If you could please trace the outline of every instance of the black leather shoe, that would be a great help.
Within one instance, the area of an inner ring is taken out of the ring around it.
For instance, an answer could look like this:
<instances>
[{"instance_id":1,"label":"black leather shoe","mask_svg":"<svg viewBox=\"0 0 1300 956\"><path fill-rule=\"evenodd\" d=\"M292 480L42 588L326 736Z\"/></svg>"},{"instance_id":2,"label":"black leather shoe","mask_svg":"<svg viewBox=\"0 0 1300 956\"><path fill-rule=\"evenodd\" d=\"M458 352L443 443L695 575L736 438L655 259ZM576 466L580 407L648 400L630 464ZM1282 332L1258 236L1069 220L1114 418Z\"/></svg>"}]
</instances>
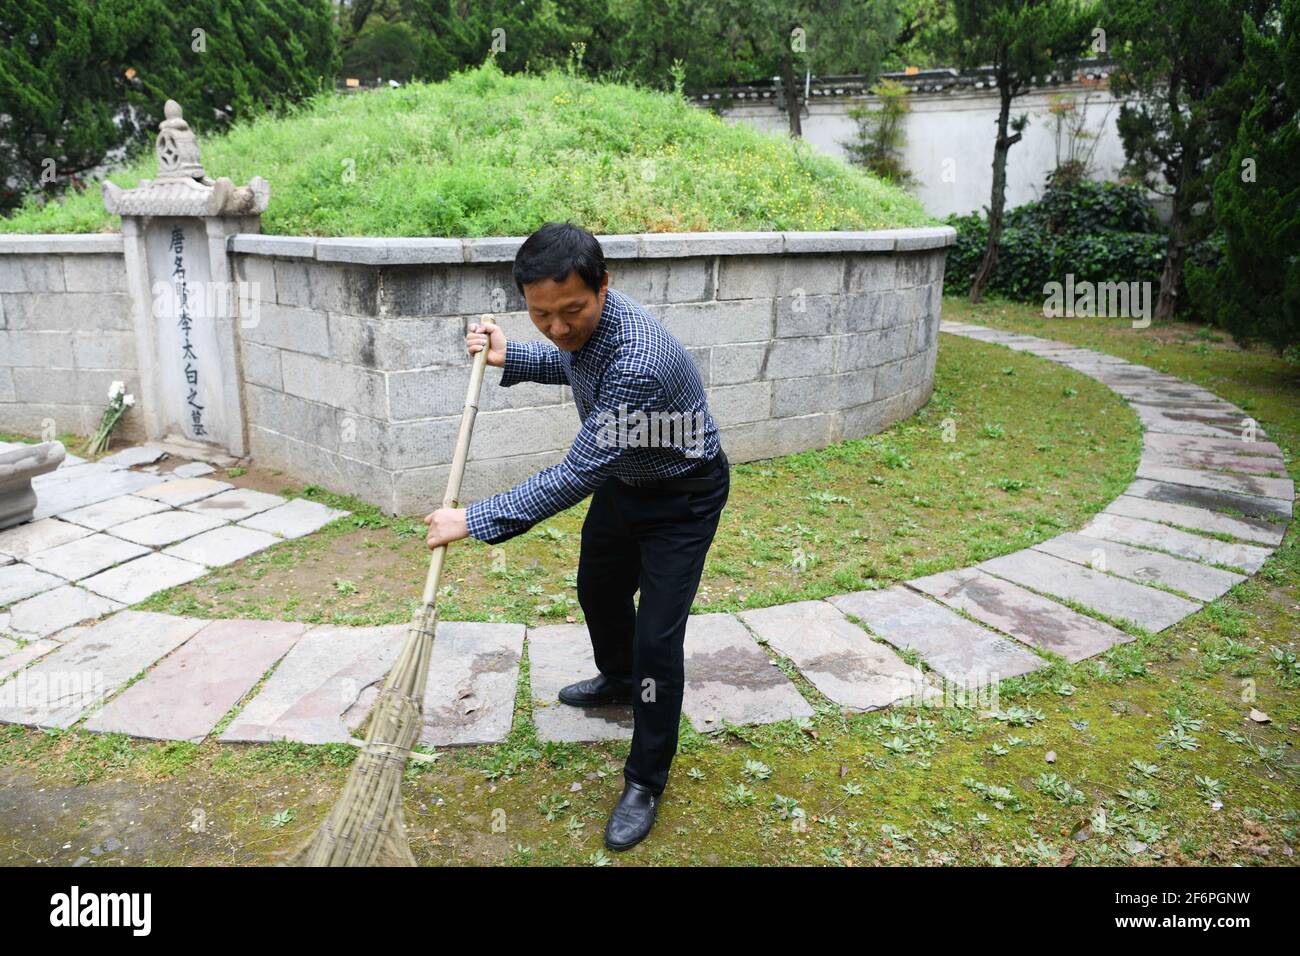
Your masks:
<instances>
[{"instance_id":1,"label":"black leather shoe","mask_svg":"<svg viewBox=\"0 0 1300 956\"><path fill-rule=\"evenodd\" d=\"M573 706L586 707L608 705L631 705L634 701L634 691L631 686L617 683L600 674L595 677L568 685L559 691L558 698L561 702Z\"/></svg>"},{"instance_id":2,"label":"black leather shoe","mask_svg":"<svg viewBox=\"0 0 1300 956\"><path fill-rule=\"evenodd\" d=\"M655 821L658 799L649 789L635 783L627 782L623 793L611 814L605 832L605 846L612 851L625 851L642 841L649 833Z\"/></svg>"}]
</instances>

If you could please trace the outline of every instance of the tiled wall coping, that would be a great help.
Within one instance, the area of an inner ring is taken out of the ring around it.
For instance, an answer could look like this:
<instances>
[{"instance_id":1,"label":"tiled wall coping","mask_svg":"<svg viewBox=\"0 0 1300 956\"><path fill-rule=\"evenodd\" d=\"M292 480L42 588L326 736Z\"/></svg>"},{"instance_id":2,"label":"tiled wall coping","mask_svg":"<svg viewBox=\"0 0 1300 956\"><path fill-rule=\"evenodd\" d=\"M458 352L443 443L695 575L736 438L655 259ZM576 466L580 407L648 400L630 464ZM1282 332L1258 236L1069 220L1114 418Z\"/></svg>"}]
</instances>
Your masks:
<instances>
[{"instance_id":1,"label":"tiled wall coping","mask_svg":"<svg viewBox=\"0 0 1300 956\"><path fill-rule=\"evenodd\" d=\"M862 231L798 232L725 232L657 233L597 236L607 259L652 259L702 256L916 251L948 247L955 242L956 232L952 226ZM229 252L253 255L307 259L325 262L376 265L511 262L526 237L495 237L471 239L437 238L324 238L238 234L227 239Z\"/></svg>"},{"instance_id":2,"label":"tiled wall coping","mask_svg":"<svg viewBox=\"0 0 1300 956\"><path fill-rule=\"evenodd\" d=\"M123 254L123 236L119 233L101 233L97 234L0 234L0 254L28 255L39 254Z\"/></svg>"}]
</instances>

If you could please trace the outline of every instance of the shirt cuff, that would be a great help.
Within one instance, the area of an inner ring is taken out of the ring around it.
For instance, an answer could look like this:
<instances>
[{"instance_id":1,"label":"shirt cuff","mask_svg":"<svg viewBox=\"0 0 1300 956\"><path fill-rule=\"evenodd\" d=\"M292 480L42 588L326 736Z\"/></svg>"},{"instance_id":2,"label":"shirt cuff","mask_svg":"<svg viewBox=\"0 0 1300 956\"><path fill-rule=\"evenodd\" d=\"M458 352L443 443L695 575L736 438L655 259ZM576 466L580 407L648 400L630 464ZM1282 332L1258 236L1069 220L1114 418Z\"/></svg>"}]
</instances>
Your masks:
<instances>
[{"instance_id":1,"label":"shirt cuff","mask_svg":"<svg viewBox=\"0 0 1300 956\"><path fill-rule=\"evenodd\" d=\"M498 382L498 386L507 387L524 380L528 377L530 356L527 347L522 343L507 339L506 349L501 378Z\"/></svg>"},{"instance_id":2,"label":"shirt cuff","mask_svg":"<svg viewBox=\"0 0 1300 956\"><path fill-rule=\"evenodd\" d=\"M493 525L486 506L487 498L472 503L466 507L466 514L467 528L471 537L487 543L492 543L493 531Z\"/></svg>"}]
</instances>

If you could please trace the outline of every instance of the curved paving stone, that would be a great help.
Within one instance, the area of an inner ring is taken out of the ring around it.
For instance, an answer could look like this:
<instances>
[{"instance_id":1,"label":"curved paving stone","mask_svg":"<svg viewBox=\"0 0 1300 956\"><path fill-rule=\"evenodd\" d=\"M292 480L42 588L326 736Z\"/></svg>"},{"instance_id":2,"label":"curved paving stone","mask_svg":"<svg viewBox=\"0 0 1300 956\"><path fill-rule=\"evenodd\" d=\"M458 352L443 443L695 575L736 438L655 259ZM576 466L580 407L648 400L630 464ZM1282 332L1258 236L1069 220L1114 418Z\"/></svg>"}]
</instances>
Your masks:
<instances>
[{"instance_id":1,"label":"curved paving stone","mask_svg":"<svg viewBox=\"0 0 1300 956\"><path fill-rule=\"evenodd\" d=\"M1243 441L1240 436L1229 439L1176 435L1152 431L1144 434L1144 445L1147 449L1180 452L1208 453L1229 456L1267 458L1282 466L1283 456L1281 448L1273 442L1261 440Z\"/></svg>"},{"instance_id":2,"label":"curved paving stone","mask_svg":"<svg viewBox=\"0 0 1300 956\"><path fill-rule=\"evenodd\" d=\"M1144 464L1139 464L1136 478L1197 488L1201 488L1277 500L1286 505L1288 513L1292 513L1294 497L1294 483L1291 479L1271 478L1253 475L1247 475Z\"/></svg>"},{"instance_id":3,"label":"curved paving stone","mask_svg":"<svg viewBox=\"0 0 1300 956\"><path fill-rule=\"evenodd\" d=\"M827 698L851 710L864 711L877 709L907 700L921 702L936 695L937 688L927 682L922 672L904 661L849 620L834 606L824 601L803 601L766 608L744 611L737 615L762 640L793 662L803 675Z\"/></svg>"},{"instance_id":4,"label":"curved paving stone","mask_svg":"<svg viewBox=\"0 0 1300 956\"><path fill-rule=\"evenodd\" d=\"M217 620L203 626L179 648L83 724L83 729L99 732L116 732L144 738L201 742L229 710L253 688L267 670L292 647L308 626L297 622L238 620Z\"/></svg>"},{"instance_id":5,"label":"curved paving stone","mask_svg":"<svg viewBox=\"0 0 1300 956\"><path fill-rule=\"evenodd\" d=\"M1197 600L1208 602L1220 596L1237 583L1246 580L1245 576L1169 555L1074 533L1067 533L1035 545L1033 549L1105 572L1145 583L1150 582L1178 590Z\"/></svg>"},{"instance_id":6,"label":"curved paving stone","mask_svg":"<svg viewBox=\"0 0 1300 956\"><path fill-rule=\"evenodd\" d=\"M978 568L1035 591L1061 599L1073 601L1116 620L1129 622L1151 631L1160 631L1200 609L1199 604L1160 590L1131 582L1031 549L1027 549L980 563Z\"/></svg>"},{"instance_id":7,"label":"curved paving stone","mask_svg":"<svg viewBox=\"0 0 1300 956\"><path fill-rule=\"evenodd\" d=\"M849 709L872 709L911 698L939 698L943 692L840 612L852 613L888 642L915 651L939 674L957 681L996 680L1043 665L1042 658L953 612L961 612L1021 643L1079 661L1133 637L1040 594L1038 589L1158 631L1200 605L1147 584L1151 582L1209 601L1244 577L1208 566L1210 562L1256 571L1272 549L1206 537L1220 532L1276 544L1293 509L1294 487L1276 443L1240 440L1243 410L1173 376L1063 342L944 321L940 330L1035 354L1095 378L1121 394L1147 426L1138 476L1125 495L1083 529L971 568L921 578L892 588L745 612L696 616L688 621L684 713L703 731L727 723L757 723L810 714L813 709L750 637L745 627L797 665L822 693ZM45 520L0 534L0 566L142 518L148 509L174 523L179 515L219 517L218 525L200 535L232 541L243 532L298 538L345 514L312 501L281 499L202 478L167 480L128 472L133 481L150 481L142 497L99 488L93 500L71 501L93 482L110 485L105 466L69 457L47 485L70 522ZM353 739L405 637L406 624L385 628L318 628L303 634L220 739L339 742ZM499 741L509 734L523 625L441 623L426 694L425 742L439 744ZM199 740L228 709L217 712L265 661L254 654L228 653L238 641L186 644L86 724L96 730L124 726L131 732ZM560 686L594 673L586 627L559 624L528 631L536 723L542 740L624 739L631 734L631 708L577 709L554 703ZM30 604L47 601L41 615L57 634L17 649L0 640L0 681L0 691L63 660L114 621L142 612L124 612L90 628L57 619L56 605L96 600L114 610L122 605L65 584L21 600L0 614L0 629L33 619ZM148 555L84 580L132 602L176 582L158 572L203 574L203 567L167 554ZM88 660L108 664L116 675L168 642L157 637L132 648L102 642ZM224 690L188 722L173 719L200 692L183 692L205 669ZM137 588L110 577L126 568L146 582ZM1204 534L1179 530L1160 521L1196 528ZM92 546L64 550L69 560ZM1100 554L1107 574L1092 566ZM262 622L222 622L228 628Z\"/></svg>"},{"instance_id":8,"label":"curved paving stone","mask_svg":"<svg viewBox=\"0 0 1300 956\"><path fill-rule=\"evenodd\" d=\"M353 738L355 729L363 723L377 695L378 685L392 667L406 637L407 624L368 628L318 627L301 636L257 694L244 707L218 739L223 741L248 742L295 741L314 744L344 743Z\"/></svg>"},{"instance_id":9,"label":"curved paving stone","mask_svg":"<svg viewBox=\"0 0 1300 956\"><path fill-rule=\"evenodd\" d=\"M1288 521L1292 515L1292 501L1212 489L1192 487L1181 484L1138 478L1125 489L1124 495L1145 498L1150 500L1199 508L1211 511L1237 511L1249 518L1263 519L1267 521Z\"/></svg>"},{"instance_id":10,"label":"curved paving stone","mask_svg":"<svg viewBox=\"0 0 1300 956\"><path fill-rule=\"evenodd\" d=\"M1283 478L1287 476L1282 460L1266 456L1238 455L1210 451L1184 450L1147 445L1142 452L1140 463L1160 467L1173 467L1214 472L1229 472Z\"/></svg>"},{"instance_id":11,"label":"curved paving stone","mask_svg":"<svg viewBox=\"0 0 1300 956\"><path fill-rule=\"evenodd\" d=\"M894 586L884 590L862 591L831 597L826 599L841 611L859 618L872 632L896 647L916 652L928 666L947 680L966 688L976 688L1034 671L1046 665L1047 661L1018 645L903 586Z\"/></svg>"},{"instance_id":12,"label":"curved paving stone","mask_svg":"<svg viewBox=\"0 0 1300 956\"><path fill-rule=\"evenodd\" d=\"M1192 560L1238 568L1251 573L1258 570L1273 551L1254 545L1229 543L1195 534L1150 521L1113 514L1103 513L1096 516L1078 534L1128 544L1164 552Z\"/></svg>"},{"instance_id":13,"label":"curved paving stone","mask_svg":"<svg viewBox=\"0 0 1300 956\"><path fill-rule=\"evenodd\" d=\"M574 707L558 703L558 692L564 685L595 675L590 639L585 625L557 624L528 629L529 666L534 707L533 716L539 739L547 741L580 742L630 738L632 734L632 710L631 706Z\"/></svg>"},{"instance_id":14,"label":"curved paving stone","mask_svg":"<svg viewBox=\"0 0 1300 956\"><path fill-rule=\"evenodd\" d=\"M1062 604L972 567L942 573L908 581L907 586L927 594L1028 645L1057 654L1072 663L1102 653L1117 644L1132 642L1135 638L1112 626L1085 616Z\"/></svg>"},{"instance_id":15,"label":"curved paving stone","mask_svg":"<svg viewBox=\"0 0 1300 956\"><path fill-rule=\"evenodd\" d=\"M206 622L151 612L123 611L90 628L0 685L0 722L67 728L122 687L129 680L190 638Z\"/></svg>"},{"instance_id":16,"label":"curved paving stone","mask_svg":"<svg viewBox=\"0 0 1300 956\"><path fill-rule=\"evenodd\" d=\"M1257 544L1276 545L1281 543L1284 533L1284 526L1256 519L1236 518L1199 508L1150 500L1123 494L1106 507L1103 513L1180 526L1187 529L1228 535L1241 540Z\"/></svg>"},{"instance_id":17,"label":"curved paving stone","mask_svg":"<svg viewBox=\"0 0 1300 956\"><path fill-rule=\"evenodd\" d=\"M467 622L437 622L429 667L429 678L423 698L423 727L419 742L432 746L466 745L502 742L509 734L512 723L519 669L526 630L524 624Z\"/></svg>"},{"instance_id":18,"label":"curved paving stone","mask_svg":"<svg viewBox=\"0 0 1300 956\"><path fill-rule=\"evenodd\" d=\"M745 626L730 613L692 615L688 620L685 642L685 682L683 711L698 732L709 732L722 728L725 722L734 725L764 724L800 717L811 717L815 712L795 686L756 643Z\"/></svg>"}]
</instances>

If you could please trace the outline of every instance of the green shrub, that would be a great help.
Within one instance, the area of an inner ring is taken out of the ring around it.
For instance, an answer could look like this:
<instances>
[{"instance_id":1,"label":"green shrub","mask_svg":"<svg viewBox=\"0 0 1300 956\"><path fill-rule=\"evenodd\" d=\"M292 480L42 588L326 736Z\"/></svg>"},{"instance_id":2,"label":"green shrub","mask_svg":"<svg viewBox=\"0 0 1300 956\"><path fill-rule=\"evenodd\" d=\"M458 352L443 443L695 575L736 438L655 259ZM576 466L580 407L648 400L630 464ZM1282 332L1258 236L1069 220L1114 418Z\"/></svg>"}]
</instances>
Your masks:
<instances>
[{"instance_id":1,"label":"green shrub","mask_svg":"<svg viewBox=\"0 0 1300 956\"><path fill-rule=\"evenodd\" d=\"M1008 212L1006 219L1009 226L1039 228L1056 235L1084 236L1104 232L1116 232L1149 234L1161 232L1159 222L1142 186L1135 184L1117 184L1077 179L1064 186L1055 185L1049 176L1049 184L1041 200L1025 204Z\"/></svg>"},{"instance_id":2,"label":"green shrub","mask_svg":"<svg viewBox=\"0 0 1300 956\"><path fill-rule=\"evenodd\" d=\"M1042 199L1019 206L1008 213L1004 232L998 247L998 262L986 290L1018 301L1041 300L1045 283L1062 281L1071 272L1077 281L1108 282L1159 281L1167 239L1159 230L1158 219L1140 187L1077 180L1065 186L1050 183ZM949 249L944 291L959 294L967 292L981 260L988 236L987 221L978 213L947 218L957 230L957 243Z\"/></svg>"}]
</instances>

